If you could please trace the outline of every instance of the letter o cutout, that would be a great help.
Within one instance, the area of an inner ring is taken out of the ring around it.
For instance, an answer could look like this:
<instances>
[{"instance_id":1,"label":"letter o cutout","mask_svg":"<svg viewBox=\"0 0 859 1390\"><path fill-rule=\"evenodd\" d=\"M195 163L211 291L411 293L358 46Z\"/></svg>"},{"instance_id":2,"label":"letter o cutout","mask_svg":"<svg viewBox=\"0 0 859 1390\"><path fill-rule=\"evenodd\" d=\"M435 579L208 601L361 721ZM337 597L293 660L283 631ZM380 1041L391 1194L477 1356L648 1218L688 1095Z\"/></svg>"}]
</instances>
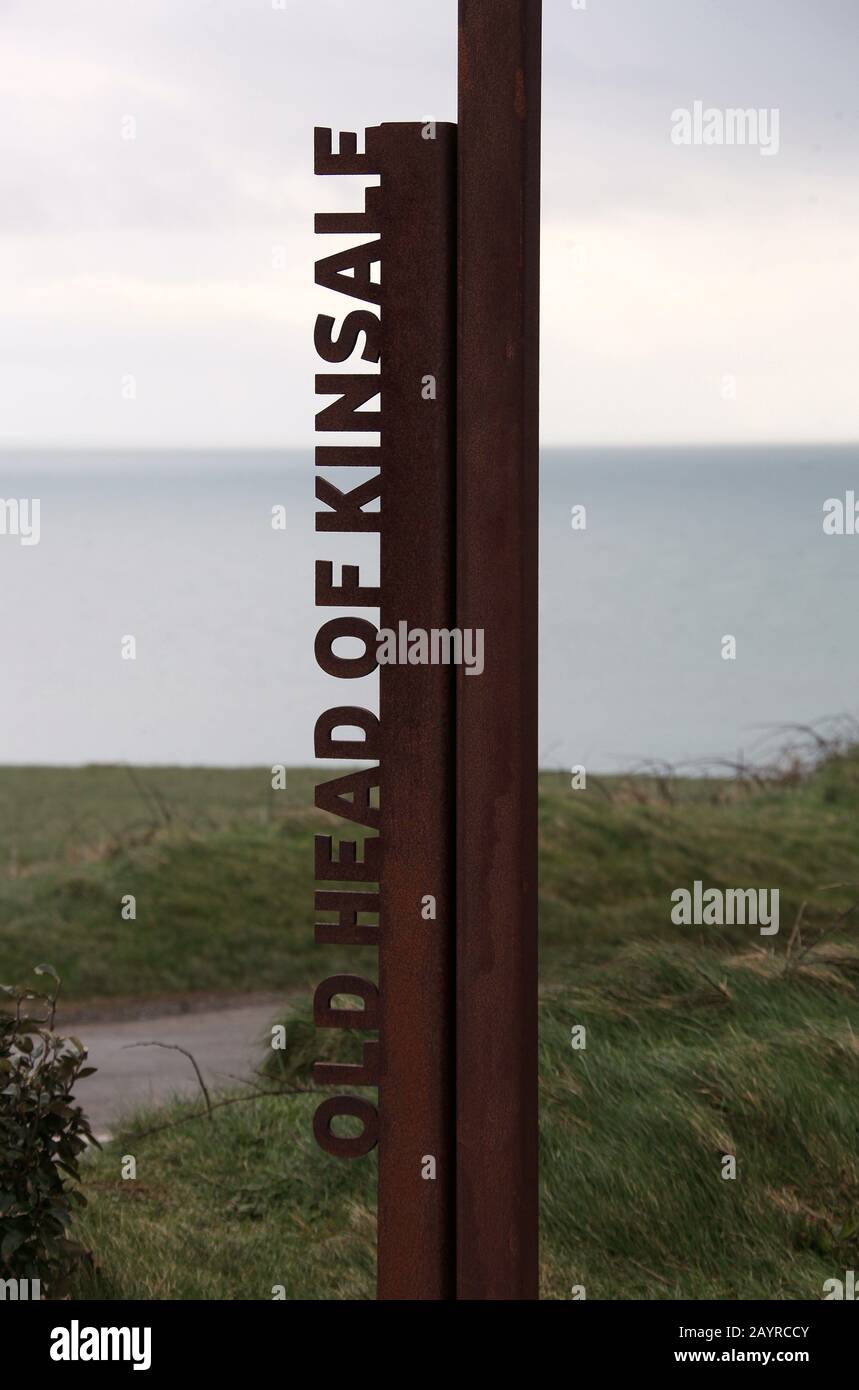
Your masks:
<instances>
[{"instance_id":1,"label":"letter o cutout","mask_svg":"<svg viewBox=\"0 0 859 1390\"><path fill-rule=\"evenodd\" d=\"M377 667L378 630L374 624L366 619L345 616L327 621L318 631L315 642L315 654L318 665L328 674L340 678L359 678L372 673ZM334 642L343 637L353 637L364 643L365 651L356 657L338 657L332 650Z\"/></svg>"},{"instance_id":2,"label":"letter o cutout","mask_svg":"<svg viewBox=\"0 0 859 1390\"><path fill-rule=\"evenodd\" d=\"M313 1122L314 1135L319 1146L326 1152L336 1157L353 1158L362 1156L372 1150L378 1142L378 1114L374 1106L367 1100L355 1096L343 1095L327 1099L316 1110ZM363 1133L357 1136L339 1136L332 1133L330 1126L332 1119L339 1115L346 1115L359 1118L363 1125Z\"/></svg>"}]
</instances>

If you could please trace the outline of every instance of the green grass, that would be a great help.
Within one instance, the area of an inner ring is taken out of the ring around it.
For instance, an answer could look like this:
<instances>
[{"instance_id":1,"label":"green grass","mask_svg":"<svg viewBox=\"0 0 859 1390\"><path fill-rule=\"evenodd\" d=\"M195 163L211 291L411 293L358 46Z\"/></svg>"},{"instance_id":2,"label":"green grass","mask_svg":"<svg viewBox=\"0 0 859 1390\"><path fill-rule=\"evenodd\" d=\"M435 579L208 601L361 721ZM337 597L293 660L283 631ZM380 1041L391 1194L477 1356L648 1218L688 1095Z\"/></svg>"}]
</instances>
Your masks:
<instances>
[{"instance_id":1,"label":"green grass","mask_svg":"<svg viewBox=\"0 0 859 1390\"><path fill-rule=\"evenodd\" d=\"M843 1236L859 1219L859 1099L859 996L855 990L859 952L832 950L832 965L808 963L787 975L777 956L743 955L712 968L693 947L630 947L611 969L596 973L588 987L548 999L543 1011L541 1040L544 1297L563 1297L579 1283L595 1298L751 1299L820 1299L824 1280L855 1264L857 1240ZM574 1054L569 1046L570 1028L583 1022L587 1028L588 1049ZM725 1154L737 1157L736 1180L721 1177Z\"/></svg>"},{"instance_id":2,"label":"green grass","mask_svg":"<svg viewBox=\"0 0 859 1390\"><path fill-rule=\"evenodd\" d=\"M300 988L337 969L373 965L373 954L316 947L313 936L312 836L343 824L313 807L313 773L290 770L286 791L272 792L269 769L0 769L0 832L9 857L0 879L0 981L23 980L37 961L49 960L62 975L65 1000ZM688 939L692 929L671 926L668 913L670 891L699 879L711 886L775 886L780 888L782 921L789 925L805 900L808 927L820 926L849 904L859 869L854 817L859 807L859 756L833 759L816 777L804 783L754 792L722 782L673 782L667 801L651 779L608 779L574 793L565 777L545 773L541 780L541 936L545 979L575 978L583 962L604 961L633 939ZM696 934L701 949L736 945L749 935L742 927L715 938L710 928ZM121 919L121 901L129 893L137 898L136 922Z\"/></svg>"},{"instance_id":3,"label":"green grass","mask_svg":"<svg viewBox=\"0 0 859 1390\"><path fill-rule=\"evenodd\" d=\"M0 769L0 826L10 853L6 874L0 878L0 981L22 981L37 961L50 961L62 977L64 1001L300 988L316 979L323 953L333 968L346 967L361 954L316 947L313 934L313 838L338 822L313 808L313 775L305 770L290 771L284 791L271 791L271 770L94 769ZM136 899L136 921L122 919L122 900L129 894ZM28 808L26 788L32 778L32 806Z\"/></svg>"},{"instance_id":4,"label":"green grass","mask_svg":"<svg viewBox=\"0 0 859 1390\"><path fill-rule=\"evenodd\" d=\"M62 865L71 868L103 861L135 845L145 845L169 831L205 835L242 826L258 826L313 805L314 774L307 770L290 768L285 789L273 791L270 768L231 769L158 767L136 768L125 765L92 765L76 768L0 767L0 842L4 847L3 874L26 873Z\"/></svg>"},{"instance_id":5,"label":"green grass","mask_svg":"<svg viewBox=\"0 0 859 1390\"><path fill-rule=\"evenodd\" d=\"M542 1297L563 1300L580 1284L589 1298L802 1299L821 1297L823 1281L855 1266L859 1250L850 1228L859 1224L859 1101L859 951L833 945L790 969L772 953L725 958L711 975L694 946L630 946L611 967L587 967L588 984L547 992L541 1008ZM280 1095L237 1102L199 1119L200 1103L137 1117L131 1130L88 1161L89 1208L78 1221L80 1237L97 1253L100 1273L79 1283L78 1297L269 1299L274 1285L284 1285L288 1299L373 1297L375 1159L346 1162L323 1155L310 1136L313 1097ZM315 1045L309 1020L292 1018L285 1083L304 1087ZM121 1179L120 1158L137 1157L138 1180ZM586 1025L587 1048L573 1052L570 1028ZM737 1157L737 1180L721 1178L723 1155ZM151 1125L175 1126L146 1136Z\"/></svg>"},{"instance_id":6,"label":"green grass","mask_svg":"<svg viewBox=\"0 0 859 1390\"><path fill-rule=\"evenodd\" d=\"M272 1299L275 1286L283 1286L287 1300L373 1297L375 1222L375 1157L355 1164L338 1163L324 1155L311 1135L312 1097L290 1099L257 1099L215 1112L213 1120L197 1119L145 1139L123 1136L86 1164L89 1206L79 1222L79 1233L98 1257L99 1274L82 1277L74 1297L118 1299ZM181 1118L194 1110L186 1104L137 1117L140 1128ZM122 1180L119 1160L130 1153L137 1157L137 1179Z\"/></svg>"},{"instance_id":7,"label":"green grass","mask_svg":"<svg viewBox=\"0 0 859 1390\"><path fill-rule=\"evenodd\" d=\"M607 779L576 793L559 774L541 778L541 1003L542 1295L561 1299L583 1284L589 1298L820 1298L822 1282L856 1265L859 1218L859 913L826 930L859 896L859 753L832 758L812 777L753 788L738 782ZM270 793L268 772L94 769L26 772L0 769L0 824L16 855L0 885L0 980L24 976L38 959L52 961L72 998L303 986L338 968L362 968L361 955L312 945L312 836L328 819L312 809L312 775L292 772L289 792ZM100 1267L78 1287L81 1297L266 1298L282 1283L289 1298L364 1298L373 1296L374 1158L348 1163L321 1154L309 1134L314 1098L282 1095L227 1105L209 1119L189 1119L197 1104L134 1119L130 1130L87 1161L88 1208L78 1224ZM765 939L749 928L684 928L671 925L669 894L698 878L708 886L780 888L781 932ZM287 1081L302 1085L321 1044L302 1011L290 1015ZM128 891L138 894L138 922L120 922L118 900ZM37 778L42 810L24 812L30 776ZM137 1181L120 1178L124 1154L138 1158ZM588 1048L572 1050L570 1029L585 1024ZM720 1177L725 1153L738 1158L737 1180Z\"/></svg>"}]
</instances>

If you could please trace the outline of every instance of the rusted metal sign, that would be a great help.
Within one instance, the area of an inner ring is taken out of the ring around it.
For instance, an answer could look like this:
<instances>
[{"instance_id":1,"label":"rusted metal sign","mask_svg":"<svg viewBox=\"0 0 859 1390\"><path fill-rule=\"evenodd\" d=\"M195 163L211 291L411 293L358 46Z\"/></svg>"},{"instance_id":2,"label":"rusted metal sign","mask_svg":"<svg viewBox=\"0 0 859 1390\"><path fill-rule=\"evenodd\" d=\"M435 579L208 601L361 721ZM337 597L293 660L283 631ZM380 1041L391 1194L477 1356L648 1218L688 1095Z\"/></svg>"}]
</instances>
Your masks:
<instances>
[{"instance_id":1,"label":"rusted metal sign","mask_svg":"<svg viewBox=\"0 0 859 1390\"><path fill-rule=\"evenodd\" d=\"M533 0L461 0L459 124L385 124L358 135L316 130L315 172L380 178L360 191L351 211L318 214L316 232L351 240L317 259L316 282L331 291L331 308L316 320L315 347L330 369L317 375L317 431L336 438L316 448L318 532L379 534L379 583L338 562L335 547L316 566L316 605L327 610L316 638L316 660L328 674L346 680L379 671L379 715L345 700L319 717L315 738L316 758L357 764L318 784L315 804L342 819L339 832L315 840L317 941L378 948L378 982L339 973L318 986L313 1006L317 1026L364 1033L359 1060L316 1063L316 1082L348 1090L322 1100L313 1122L317 1140L332 1155L357 1158L378 1146L378 1296L383 1299L524 1298L536 1297L536 570L540 5ZM379 609L378 625L353 610Z\"/></svg>"},{"instance_id":2,"label":"rusted metal sign","mask_svg":"<svg viewBox=\"0 0 859 1390\"><path fill-rule=\"evenodd\" d=\"M379 758L378 769L338 777L319 786L315 803L378 835L362 843L341 839L336 856L328 836L317 840L317 877L344 880L335 894L321 887L316 904L341 913L336 940L379 944L379 985L338 975L317 989L316 1022L328 1027L379 1029L379 1039L366 1042L360 1068L317 1064L315 1078L323 1084L379 1086L379 1113L364 1099L332 1097L317 1111L316 1136L328 1151L352 1156L379 1141L378 1288L381 1298L443 1299L453 1296L453 1038L453 674L449 666L390 663L380 667L378 721L365 710L341 709L324 714L317 735L317 756ZM316 346L328 361L342 362L364 333L363 358L381 365L380 373L320 374L316 392L340 397L317 416L317 429L351 432L371 428L380 435L378 447L323 446L317 451L318 497L330 506L316 517L319 530L380 530L380 588L365 587L356 571L334 586L331 561L317 568L317 603L380 608L382 631L450 629L454 621L453 535L455 343L455 143L453 126L393 124L367 130L365 153L358 154L356 135L341 134L335 155L330 131L317 131L316 173L379 174L381 186L367 189L363 213L317 218L317 231L373 234L351 250L326 256L317 263L317 282L346 295L336 320L327 315L317 323ZM366 619L331 617L317 638L317 659L327 672L348 678L375 668L379 633ZM371 480L351 489L326 481L333 470L369 465L377 470ZM330 1130L334 1115L359 1112L364 1133L345 1141ZM334 720L372 733L349 746L327 742ZM358 637L364 651L352 664L337 657L331 647L340 636ZM329 1001L339 993L360 996L364 1011L332 1010ZM378 914L378 926L357 926L366 910ZM380 411L357 410L381 391ZM379 308L380 317L353 306L356 298ZM316 937L331 941L332 928L321 925ZM382 271L378 282L366 272L376 262ZM381 510L365 510L382 492ZM378 785L380 809L371 799Z\"/></svg>"}]
</instances>

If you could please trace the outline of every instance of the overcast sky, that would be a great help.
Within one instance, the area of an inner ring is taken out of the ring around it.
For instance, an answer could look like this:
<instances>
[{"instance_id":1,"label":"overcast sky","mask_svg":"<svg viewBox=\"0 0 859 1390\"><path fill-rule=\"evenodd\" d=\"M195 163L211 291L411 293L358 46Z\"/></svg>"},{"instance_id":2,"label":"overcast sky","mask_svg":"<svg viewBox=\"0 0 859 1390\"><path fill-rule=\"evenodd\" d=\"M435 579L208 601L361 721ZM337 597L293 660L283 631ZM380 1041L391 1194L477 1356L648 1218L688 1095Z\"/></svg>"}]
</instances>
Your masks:
<instances>
[{"instance_id":1,"label":"overcast sky","mask_svg":"<svg viewBox=\"0 0 859 1390\"><path fill-rule=\"evenodd\" d=\"M312 442L313 320L322 303L313 283L312 213L333 205L334 186L353 183L312 176L313 125L355 129L386 120L455 118L456 0L228 0L0 0L0 305L0 446L296 446ZM859 439L859 4L852 0L616 0L544 0L543 437L546 443ZM678 147L671 142L671 113L700 99L706 106L779 108L780 150L773 158L748 147ZM137 399L123 399L123 378L135 378Z\"/></svg>"}]
</instances>

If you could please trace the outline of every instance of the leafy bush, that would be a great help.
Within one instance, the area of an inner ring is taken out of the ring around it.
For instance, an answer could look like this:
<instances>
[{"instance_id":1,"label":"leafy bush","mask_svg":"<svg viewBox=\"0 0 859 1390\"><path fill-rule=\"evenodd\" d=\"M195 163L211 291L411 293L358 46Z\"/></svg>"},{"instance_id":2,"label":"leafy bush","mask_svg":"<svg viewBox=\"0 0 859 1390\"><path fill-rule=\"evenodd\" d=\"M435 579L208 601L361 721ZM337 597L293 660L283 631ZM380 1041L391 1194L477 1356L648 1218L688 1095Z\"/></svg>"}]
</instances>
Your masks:
<instances>
[{"instance_id":1,"label":"leafy bush","mask_svg":"<svg viewBox=\"0 0 859 1390\"><path fill-rule=\"evenodd\" d=\"M77 1187L79 1158L89 1142L96 1143L81 1108L71 1103L75 1082L96 1070L84 1065L88 1053L79 1039L61 1037L53 1030L60 980L51 966L41 965L35 973L53 978L53 991L45 995L26 988L0 986L0 1051L0 1272L3 1278L39 1280L43 1291L52 1299L64 1296L70 1274L81 1261L89 1261L88 1252L67 1235L73 1207L87 1204Z\"/></svg>"}]
</instances>

